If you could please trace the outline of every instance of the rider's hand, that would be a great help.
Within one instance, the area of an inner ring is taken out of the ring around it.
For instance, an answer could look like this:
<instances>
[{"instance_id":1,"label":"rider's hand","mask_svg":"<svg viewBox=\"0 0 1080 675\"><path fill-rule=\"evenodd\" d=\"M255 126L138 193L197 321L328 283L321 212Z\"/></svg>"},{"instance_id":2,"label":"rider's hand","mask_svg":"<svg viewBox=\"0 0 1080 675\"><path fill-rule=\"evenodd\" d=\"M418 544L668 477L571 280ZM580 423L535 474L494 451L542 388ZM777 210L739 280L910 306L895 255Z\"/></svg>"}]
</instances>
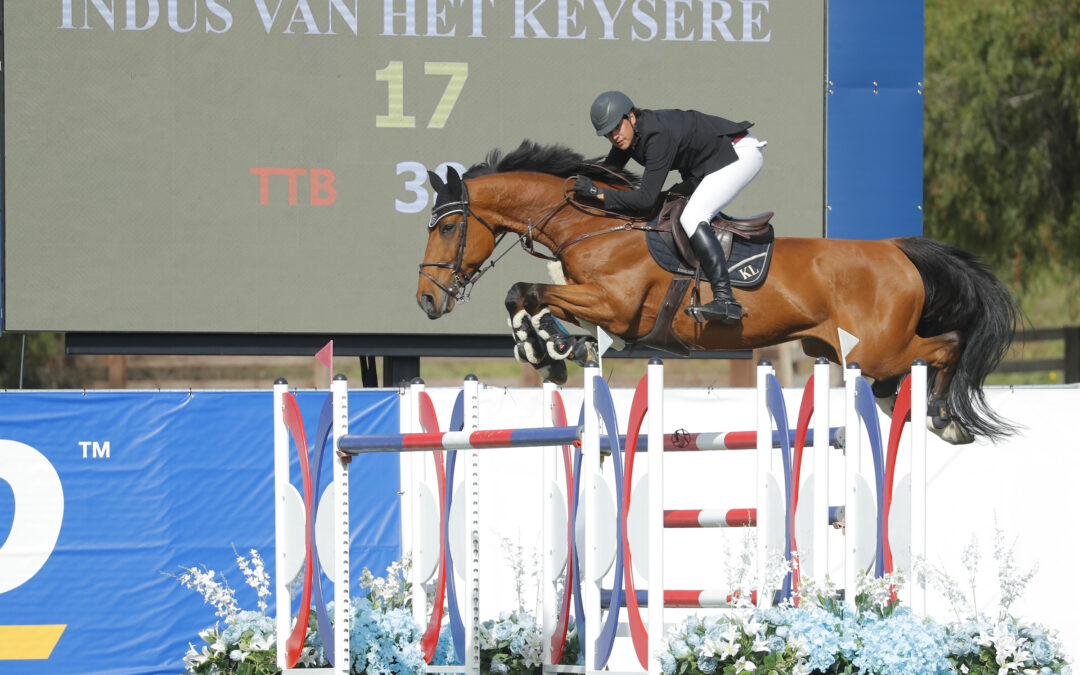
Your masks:
<instances>
[{"instance_id":1,"label":"rider's hand","mask_svg":"<svg viewBox=\"0 0 1080 675\"><path fill-rule=\"evenodd\" d=\"M603 190L597 187L591 179L582 176L577 178L573 187L573 191L578 197L597 200L602 199Z\"/></svg>"}]
</instances>

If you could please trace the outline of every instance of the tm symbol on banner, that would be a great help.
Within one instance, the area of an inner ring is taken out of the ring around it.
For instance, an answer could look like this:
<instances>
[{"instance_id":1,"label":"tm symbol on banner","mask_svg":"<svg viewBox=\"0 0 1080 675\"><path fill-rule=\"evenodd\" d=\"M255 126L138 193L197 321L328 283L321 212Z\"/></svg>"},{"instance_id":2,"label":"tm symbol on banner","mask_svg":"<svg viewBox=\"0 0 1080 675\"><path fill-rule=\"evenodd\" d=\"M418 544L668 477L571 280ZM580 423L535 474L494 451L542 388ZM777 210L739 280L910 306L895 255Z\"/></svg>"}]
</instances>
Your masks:
<instances>
[{"instance_id":1,"label":"tm symbol on banner","mask_svg":"<svg viewBox=\"0 0 1080 675\"><path fill-rule=\"evenodd\" d=\"M83 458L102 459L110 458L110 441L105 441L100 443L97 441L79 441L78 444L81 448Z\"/></svg>"}]
</instances>

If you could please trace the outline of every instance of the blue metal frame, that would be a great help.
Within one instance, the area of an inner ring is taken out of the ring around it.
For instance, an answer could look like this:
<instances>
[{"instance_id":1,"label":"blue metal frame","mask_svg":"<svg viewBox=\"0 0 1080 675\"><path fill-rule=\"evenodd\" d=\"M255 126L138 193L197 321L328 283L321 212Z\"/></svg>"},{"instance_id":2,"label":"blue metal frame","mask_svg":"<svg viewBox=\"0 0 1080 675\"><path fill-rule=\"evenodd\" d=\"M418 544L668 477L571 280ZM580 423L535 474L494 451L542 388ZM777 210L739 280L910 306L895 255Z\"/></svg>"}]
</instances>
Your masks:
<instances>
[{"instance_id":1,"label":"blue metal frame","mask_svg":"<svg viewBox=\"0 0 1080 675\"><path fill-rule=\"evenodd\" d=\"M827 4L828 54L826 105L827 133L826 164L826 236L830 238L871 239L922 234L922 188L924 40L924 8L922 2L888 2L884 0L832 0Z\"/></svg>"}]
</instances>

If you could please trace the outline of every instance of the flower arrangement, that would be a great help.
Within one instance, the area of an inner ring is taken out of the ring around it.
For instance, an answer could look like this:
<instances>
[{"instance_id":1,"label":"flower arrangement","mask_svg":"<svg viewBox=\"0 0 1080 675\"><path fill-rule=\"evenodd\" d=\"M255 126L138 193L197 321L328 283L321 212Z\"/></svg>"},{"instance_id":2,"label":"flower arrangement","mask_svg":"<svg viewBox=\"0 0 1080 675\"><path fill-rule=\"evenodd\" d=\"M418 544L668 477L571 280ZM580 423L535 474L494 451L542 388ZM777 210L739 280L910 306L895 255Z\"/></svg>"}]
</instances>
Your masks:
<instances>
[{"instance_id":1,"label":"flower arrangement","mask_svg":"<svg viewBox=\"0 0 1080 675\"><path fill-rule=\"evenodd\" d=\"M996 614L978 610L975 579L980 555L975 539L962 557L970 592L945 572L916 560L916 580L948 599L956 618L948 624L918 617L895 601L895 590L904 584L901 574L859 580L854 608L844 607L832 582L803 579L795 600L764 610L750 605L750 558L745 554L736 573L736 608L719 616L689 617L668 633L659 657L665 675L704 675L844 673L937 675L945 673L980 675L1071 675L1072 670L1054 631L1012 616L1010 609L1036 571L1019 569L1000 529L996 532L993 551L1000 589ZM177 579L185 587L199 592L220 621L198 633L204 643L199 650L191 644L183 660L189 675L267 675L279 673L276 663L275 621L266 614L271 582L259 553L252 549L249 556L235 555L246 584L256 591L256 610L243 610L224 576L204 567L188 568ZM365 568L360 582L368 595L352 600L350 647L352 655L351 671L355 674L418 674L426 671L420 647L422 630L412 618L407 558L390 566L385 577L377 578ZM508 550L519 579L517 589L518 609L483 623L480 633L481 672L499 675L538 675L542 672L543 634L534 616L523 609L528 570L519 548ZM312 616L298 667L321 667L327 664ZM778 587L790 568L782 561L769 562L765 590ZM453 664L448 628L443 628L433 664ZM560 663L573 664L581 662L577 636L572 629Z\"/></svg>"},{"instance_id":2,"label":"flower arrangement","mask_svg":"<svg viewBox=\"0 0 1080 675\"><path fill-rule=\"evenodd\" d=\"M541 598L541 585L537 582L541 573L541 562L537 551L532 549L530 557L526 555L526 546L505 537L501 537L501 544L508 566L514 573L515 584L514 591L517 607L514 611L500 613L498 620L489 620L482 623L480 633L481 672L499 675L541 675L544 651L542 629L534 615L525 609L526 598L532 594L538 606ZM570 665L579 663L580 650L576 628L572 620L559 664ZM561 589L557 589L557 596L562 597Z\"/></svg>"},{"instance_id":3,"label":"flower arrangement","mask_svg":"<svg viewBox=\"0 0 1080 675\"><path fill-rule=\"evenodd\" d=\"M480 629L481 671L505 675L523 675L533 672L541 666L543 657L542 633L533 616L524 612L500 613L498 621L485 621Z\"/></svg>"},{"instance_id":4,"label":"flower arrangement","mask_svg":"<svg viewBox=\"0 0 1080 675\"><path fill-rule=\"evenodd\" d=\"M543 658L542 630L531 613L520 611L501 613L497 621L487 620L481 625L480 636L481 672L499 675L538 675L542 672ZM568 632L567 640L560 663L572 665L578 663L580 650L575 627Z\"/></svg>"},{"instance_id":5,"label":"flower arrangement","mask_svg":"<svg viewBox=\"0 0 1080 675\"><path fill-rule=\"evenodd\" d=\"M200 650L189 642L189 649L183 659L186 673L194 675L267 675L280 672L276 664L276 633L274 620L266 615L270 584L263 560L255 549L251 549L249 558L236 553L236 559L247 585L255 589L258 610L240 610L235 591L229 584L224 575L206 567L184 568L184 573L176 577L183 587L196 591L202 595L205 602L214 608L216 616L225 621L224 630L216 623L200 632L199 636L204 642ZM300 660L312 666L317 660L314 648L306 646ZM313 628L309 625L307 642L314 638Z\"/></svg>"},{"instance_id":6,"label":"flower arrangement","mask_svg":"<svg viewBox=\"0 0 1080 675\"><path fill-rule=\"evenodd\" d=\"M1062 651L1056 632L1035 623L1022 620L1010 614L1012 604L1019 598L1037 571L1037 566L1024 571L1018 567L1011 545L1006 542L1004 533L996 524L992 554L996 564L998 587L997 612L992 615L979 610L976 581L980 556L978 541L974 536L961 555L969 593L962 592L963 585L954 580L944 569L931 567L924 561L916 561L915 569L920 581L948 599L956 619L946 626L949 657L957 672L976 675L1017 673L1043 675L1055 673L1071 674L1071 667Z\"/></svg>"},{"instance_id":7,"label":"flower arrangement","mask_svg":"<svg viewBox=\"0 0 1080 675\"><path fill-rule=\"evenodd\" d=\"M350 629L350 649L353 673L408 674L424 672L424 661L420 643L423 631L415 621L410 610L398 606L381 611L367 598L357 598L352 601L353 614Z\"/></svg>"},{"instance_id":8,"label":"flower arrangement","mask_svg":"<svg viewBox=\"0 0 1080 675\"><path fill-rule=\"evenodd\" d=\"M218 622L198 633L204 643L200 650L189 643L189 649L183 660L186 675L278 675L275 620L267 615L270 581L260 554L252 548L249 558L237 553L236 560L247 584L256 590L257 610L241 610L235 594L224 575L206 567L184 568L184 573L176 577L183 587L198 591L224 623L223 629ZM352 600L350 633L351 671L356 674L374 673L389 675L422 673L425 669L419 644L422 632L411 615L411 588L407 581L409 562L407 558L388 567L386 577L378 578L364 567L360 583L368 594ZM323 667L328 665L312 611L298 667ZM335 607L329 602L328 611L332 621ZM448 650L442 645L443 660Z\"/></svg>"},{"instance_id":9,"label":"flower arrangement","mask_svg":"<svg viewBox=\"0 0 1080 675\"><path fill-rule=\"evenodd\" d=\"M833 612L818 606L798 607L790 606L762 610L748 609L717 617L689 617L666 636L665 651L659 656L665 675L735 675L752 672L805 674L812 673L855 673L935 675L947 673L997 674L1018 673L1041 675L1072 672L1052 634L1041 628L1013 620L994 624L969 622L961 625L943 625L931 620L916 618L908 608L897 608L886 617L862 610Z\"/></svg>"},{"instance_id":10,"label":"flower arrangement","mask_svg":"<svg viewBox=\"0 0 1080 675\"><path fill-rule=\"evenodd\" d=\"M979 556L976 542L965 551L964 563L972 590L970 600L947 574L921 563L915 566L919 579L934 584L952 606L958 621L945 624L916 616L895 601L894 590L904 584L901 574L891 574L879 579L863 578L859 583L854 610L843 606L828 578L821 586L805 578L795 601L761 611L744 602L729 613L718 617L689 617L666 635L663 651L659 656L665 675L737 675L741 673L854 673L935 675L949 673L980 675L1050 675L1058 673L1071 675L1071 669L1054 632L1008 615L1008 609L1035 571L1019 571L999 529L995 541L994 551L1001 588L998 615L992 621L975 610L974 578Z\"/></svg>"}]
</instances>

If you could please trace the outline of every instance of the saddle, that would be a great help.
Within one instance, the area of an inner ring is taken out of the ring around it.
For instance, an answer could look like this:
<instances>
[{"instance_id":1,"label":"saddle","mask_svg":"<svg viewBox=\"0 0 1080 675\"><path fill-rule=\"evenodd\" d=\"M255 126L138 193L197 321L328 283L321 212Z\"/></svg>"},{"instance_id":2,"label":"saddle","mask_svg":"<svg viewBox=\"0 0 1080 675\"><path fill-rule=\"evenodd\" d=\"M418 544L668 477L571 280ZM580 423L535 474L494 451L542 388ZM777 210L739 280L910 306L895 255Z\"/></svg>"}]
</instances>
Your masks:
<instances>
[{"instance_id":1,"label":"saddle","mask_svg":"<svg viewBox=\"0 0 1080 675\"><path fill-rule=\"evenodd\" d=\"M714 217L710 223L720 242L729 267L732 285L746 287L757 285L763 281L770 264L774 231L770 222L773 212L766 212L749 218L741 219L732 218L721 213ZM647 242L651 253L658 264L669 272L684 276L695 276L699 266L691 248L689 240L684 230L678 223L687 202L686 196L671 195L663 204L648 228Z\"/></svg>"},{"instance_id":2,"label":"saddle","mask_svg":"<svg viewBox=\"0 0 1080 675\"><path fill-rule=\"evenodd\" d=\"M652 328L648 334L632 342L630 346L647 346L681 356L689 355L690 349L672 330L672 322L692 281L700 282L700 267L691 249L689 240L678 220L687 203L687 196L670 194L646 229L646 240L651 254L660 266L674 275ZM774 233L771 223L772 211L749 218L739 220L719 213L710 223L720 242L727 260L732 286L748 287L760 284L765 278L771 261Z\"/></svg>"}]
</instances>

